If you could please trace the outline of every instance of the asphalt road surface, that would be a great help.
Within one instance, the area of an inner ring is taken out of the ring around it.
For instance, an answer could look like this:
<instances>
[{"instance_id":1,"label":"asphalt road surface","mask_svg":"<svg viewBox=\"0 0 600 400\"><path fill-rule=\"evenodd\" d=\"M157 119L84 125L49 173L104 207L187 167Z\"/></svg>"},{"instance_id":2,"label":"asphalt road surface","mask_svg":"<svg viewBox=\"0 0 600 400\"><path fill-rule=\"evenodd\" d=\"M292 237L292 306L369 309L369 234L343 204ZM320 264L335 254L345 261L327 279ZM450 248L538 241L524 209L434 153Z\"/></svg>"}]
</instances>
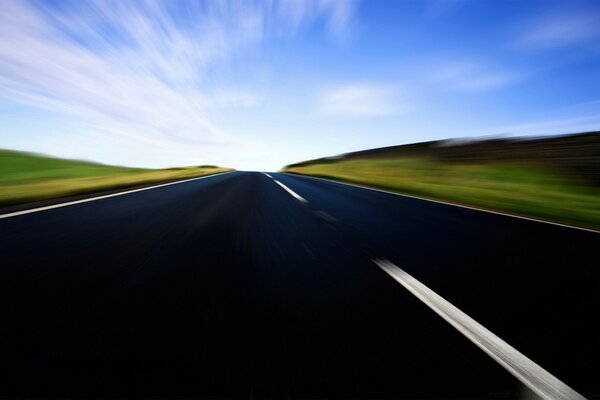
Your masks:
<instances>
[{"instance_id":1,"label":"asphalt road surface","mask_svg":"<svg viewBox=\"0 0 600 400\"><path fill-rule=\"evenodd\" d=\"M466 337L477 328L464 321L453 326L451 319L465 314L511 346L538 366L587 398L600 398L598 322L600 313L599 234L379 192L312 178L252 172L237 172L0 219L1 366L0 393L1 397L124 397L331 398L532 398L533 393L503 365ZM455 306L442 305L442 315L431 308L436 301L446 301ZM404 286L403 279L418 280Z\"/></svg>"}]
</instances>

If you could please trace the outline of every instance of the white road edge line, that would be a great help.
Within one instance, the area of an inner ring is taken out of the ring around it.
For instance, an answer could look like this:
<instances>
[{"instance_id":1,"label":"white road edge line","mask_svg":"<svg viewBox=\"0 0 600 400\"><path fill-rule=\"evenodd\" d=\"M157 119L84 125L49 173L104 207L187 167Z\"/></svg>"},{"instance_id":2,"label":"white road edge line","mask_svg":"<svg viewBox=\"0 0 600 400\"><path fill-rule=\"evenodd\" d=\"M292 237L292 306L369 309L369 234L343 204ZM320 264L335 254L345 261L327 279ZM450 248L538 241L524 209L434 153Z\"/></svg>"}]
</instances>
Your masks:
<instances>
[{"instance_id":1,"label":"white road edge line","mask_svg":"<svg viewBox=\"0 0 600 400\"><path fill-rule=\"evenodd\" d=\"M147 187L110 194L78 200L41 207L23 210L0 215L0 219L8 218L42 211L64 207L83 203L95 201L118 196L144 191L188 182L217 176L234 172L236 171L229 171L221 173L183 180Z\"/></svg>"},{"instance_id":2,"label":"white road edge line","mask_svg":"<svg viewBox=\"0 0 600 400\"><path fill-rule=\"evenodd\" d=\"M282 187L285 190L295 198L299 201L303 203L307 203L309 202L289 188L288 187L277 180L273 179L275 183Z\"/></svg>"},{"instance_id":3,"label":"white road edge line","mask_svg":"<svg viewBox=\"0 0 600 400\"><path fill-rule=\"evenodd\" d=\"M263 172L262 171L263 174L272 179L274 179L270 174Z\"/></svg>"},{"instance_id":4,"label":"white road edge line","mask_svg":"<svg viewBox=\"0 0 600 400\"><path fill-rule=\"evenodd\" d=\"M600 233L600 230L598 230L570 225L523 216L515 214L511 214L482 208L455 203L407 194L399 193L362 185L350 183L329 179L306 175L294 174L283 172L285 174L296 177L301 177L324 181L364 189L389 194L398 196L411 198L431 202L457 207L483 212L490 213L515 218L552 225L579 230L595 233Z\"/></svg>"},{"instance_id":5,"label":"white road edge line","mask_svg":"<svg viewBox=\"0 0 600 400\"><path fill-rule=\"evenodd\" d=\"M373 259L372 261L465 336L528 387L544 399L553 400L585 400L585 398L514 348L413 277L386 259Z\"/></svg>"}]
</instances>

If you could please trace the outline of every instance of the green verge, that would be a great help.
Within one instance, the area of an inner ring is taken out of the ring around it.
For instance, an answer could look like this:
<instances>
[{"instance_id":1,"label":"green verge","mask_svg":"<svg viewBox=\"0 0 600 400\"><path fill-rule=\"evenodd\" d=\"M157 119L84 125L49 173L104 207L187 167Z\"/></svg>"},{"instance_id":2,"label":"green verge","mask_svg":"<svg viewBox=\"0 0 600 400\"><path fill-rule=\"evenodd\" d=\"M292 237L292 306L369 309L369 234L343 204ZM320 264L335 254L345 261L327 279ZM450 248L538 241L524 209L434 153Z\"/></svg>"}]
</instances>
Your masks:
<instances>
[{"instance_id":1,"label":"green verge","mask_svg":"<svg viewBox=\"0 0 600 400\"><path fill-rule=\"evenodd\" d=\"M204 176L232 170L213 166L204 166L164 169L143 169L120 167L96 164L82 161L67 160L42 156L10 150L0 150L0 206L12 205L27 202L101 191L110 190Z\"/></svg>"},{"instance_id":2,"label":"green verge","mask_svg":"<svg viewBox=\"0 0 600 400\"><path fill-rule=\"evenodd\" d=\"M577 226L600 230L600 189L572 181L542 166L505 164L497 163L473 164L454 164L442 163L421 158L403 159L372 159L344 160L285 168L283 172L313 176L370 186L400 193L472 206Z\"/></svg>"}]
</instances>

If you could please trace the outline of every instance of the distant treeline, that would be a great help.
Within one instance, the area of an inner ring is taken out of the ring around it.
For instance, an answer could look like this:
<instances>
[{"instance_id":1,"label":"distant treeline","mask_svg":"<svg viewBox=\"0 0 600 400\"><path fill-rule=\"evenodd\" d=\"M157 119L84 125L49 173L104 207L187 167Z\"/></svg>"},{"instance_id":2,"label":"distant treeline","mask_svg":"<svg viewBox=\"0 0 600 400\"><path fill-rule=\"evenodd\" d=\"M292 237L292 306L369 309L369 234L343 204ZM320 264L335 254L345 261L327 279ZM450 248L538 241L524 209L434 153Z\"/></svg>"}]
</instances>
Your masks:
<instances>
[{"instance_id":1,"label":"distant treeline","mask_svg":"<svg viewBox=\"0 0 600 400\"><path fill-rule=\"evenodd\" d=\"M563 174L567 174L572 178L582 179L595 186L600 186L600 132L596 131L569 135L546 137L498 138L485 140L472 139L466 140L460 139L433 141L379 148L349 153L333 157L328 157L291 164L287 168L335 162L341 159L349 160L356 159L385 159L421 157L444 163L485 163L492 162L528 164L541 164Z\"/></svg>"}]
</instances>

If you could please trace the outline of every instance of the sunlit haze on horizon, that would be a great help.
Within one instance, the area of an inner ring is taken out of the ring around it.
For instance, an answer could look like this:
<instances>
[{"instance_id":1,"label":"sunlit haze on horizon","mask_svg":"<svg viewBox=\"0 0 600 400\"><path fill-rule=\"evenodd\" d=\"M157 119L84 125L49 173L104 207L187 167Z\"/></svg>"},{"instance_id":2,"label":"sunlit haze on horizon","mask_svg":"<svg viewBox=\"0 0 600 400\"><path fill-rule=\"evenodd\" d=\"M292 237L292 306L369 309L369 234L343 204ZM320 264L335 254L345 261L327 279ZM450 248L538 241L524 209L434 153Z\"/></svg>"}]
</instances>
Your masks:
<instances>
[{"instance_id":1,"label":"sunlit haze on horizon","mask_svg":"<svg viewBox=\"0 0 600 400\"><path fill-rule=\"evenodd\" d=\"M600 2L588 1L336 1L332 0L296 1L2 1L0 19L0 147L119 165L149 167L214 164L242 169L272 171L292 162L356 150L437 139L499 135L532 135L573 133L600 129Z\"/></svg>"}]
</instances>

